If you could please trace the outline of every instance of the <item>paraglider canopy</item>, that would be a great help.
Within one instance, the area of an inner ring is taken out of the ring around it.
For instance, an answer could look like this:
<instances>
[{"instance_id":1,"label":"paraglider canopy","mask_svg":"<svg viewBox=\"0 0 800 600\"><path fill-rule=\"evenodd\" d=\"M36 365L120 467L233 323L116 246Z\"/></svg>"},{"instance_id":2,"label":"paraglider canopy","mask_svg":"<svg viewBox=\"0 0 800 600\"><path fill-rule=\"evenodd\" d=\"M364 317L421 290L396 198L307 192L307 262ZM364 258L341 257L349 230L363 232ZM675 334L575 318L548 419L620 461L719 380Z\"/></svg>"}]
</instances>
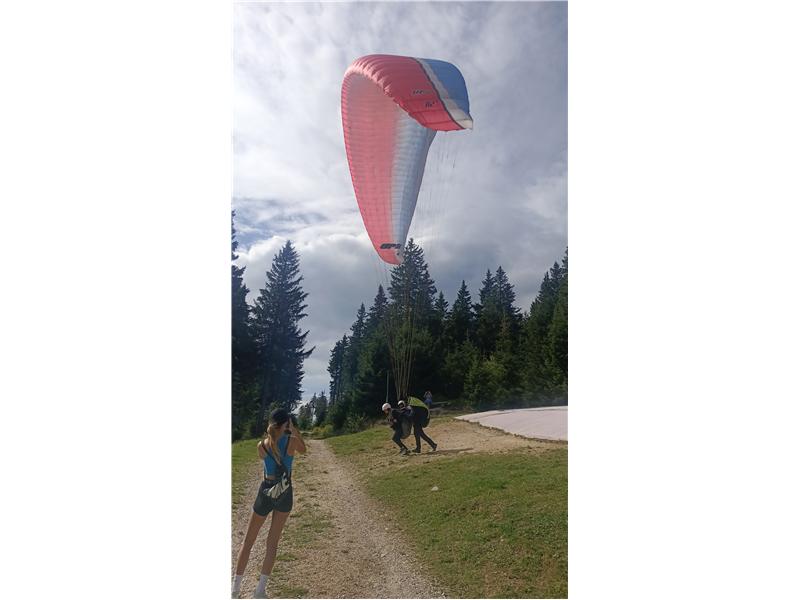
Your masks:
<instances>
[{"instance_id":1,"label":"paraglider canopy","mask_svg":"<svg viewBox=\"0 0 800 600\"><path fill-rule=\"evenodd\" d=\"M342 87L342 115L345 145L356 198L370 239L380 258L390 264L400 264L407 234L415 208L429 148L437 131L454 131L472 128L467 90L463 77L457 67L446 61L387 55L368 55L355 60L346 71Z\"/></svg>"}]
</instances>

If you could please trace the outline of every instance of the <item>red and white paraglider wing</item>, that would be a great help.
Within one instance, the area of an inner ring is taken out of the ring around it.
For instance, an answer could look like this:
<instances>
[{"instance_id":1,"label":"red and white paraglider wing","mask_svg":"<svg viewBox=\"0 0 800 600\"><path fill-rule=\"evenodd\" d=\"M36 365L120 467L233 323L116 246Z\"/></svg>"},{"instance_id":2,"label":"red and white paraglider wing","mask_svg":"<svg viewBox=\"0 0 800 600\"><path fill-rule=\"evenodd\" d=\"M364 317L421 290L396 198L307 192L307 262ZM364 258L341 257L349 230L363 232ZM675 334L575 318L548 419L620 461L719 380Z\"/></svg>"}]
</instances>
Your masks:
<instances>
[{"instance_id":1,"label":"red and white paraglider wing","mask_svg":"<svg viewBox=\"0 0 800 600\"><path fill-rule=\"evenodd\" d=\"M386 55L369 55L356 60L346 71L342 88L342 114L345 144L353 184L360 211L373 246L383 261L398 265L415 208L429 148L437 131L448 131L472 128L466 85L462 75L454 65L443 61Z\"/></svg>"}]
</instances>

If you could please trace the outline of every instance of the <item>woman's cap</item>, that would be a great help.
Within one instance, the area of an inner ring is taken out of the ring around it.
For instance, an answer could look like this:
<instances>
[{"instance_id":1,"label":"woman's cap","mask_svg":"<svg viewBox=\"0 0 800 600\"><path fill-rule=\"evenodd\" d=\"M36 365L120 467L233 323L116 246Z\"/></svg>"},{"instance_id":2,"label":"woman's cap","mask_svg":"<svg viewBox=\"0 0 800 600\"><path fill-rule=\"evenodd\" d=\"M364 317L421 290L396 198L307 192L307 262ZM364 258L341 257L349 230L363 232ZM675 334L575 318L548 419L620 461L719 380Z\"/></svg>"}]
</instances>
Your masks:
<instances>
[{"instance_id":1,"label":"woman's cap","mask_svg":"<svg viewBox=\"0 0 800 600\"><path fill-rule=\"evenodd\" d=\"M288 411L282 408L278 408L273 411L270 415L270 422L280 426L287 422L290 417Z\"/></svg>"},{"instance_id":2,"label":"woman's cap","mask_svg":"<svg viewBox=\"0 0 800 600\"><path fill-rule=\"evenodd\" d=\"M382 411L384 411L384 412L391 409L391 407L389 403L384 403L382 406Z\"/></svg>"}]
</instances>

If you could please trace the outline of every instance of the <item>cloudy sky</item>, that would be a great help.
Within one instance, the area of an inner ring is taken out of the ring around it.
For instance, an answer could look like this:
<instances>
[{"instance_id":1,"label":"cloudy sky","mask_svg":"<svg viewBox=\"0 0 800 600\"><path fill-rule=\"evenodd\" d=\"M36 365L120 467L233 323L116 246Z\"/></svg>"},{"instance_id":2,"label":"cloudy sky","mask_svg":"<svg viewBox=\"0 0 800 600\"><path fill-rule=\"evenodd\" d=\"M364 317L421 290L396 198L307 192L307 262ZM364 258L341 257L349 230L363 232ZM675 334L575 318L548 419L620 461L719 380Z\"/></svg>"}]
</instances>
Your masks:
<instances>
[{"instance_id":1,"label":"cloudy sky","mask_svg":"<svg viewBox=\"0 0 800 600\"><path fill-rule=\"evenodd\" d=\"M301 326L309 331L309 346L317 346L305 365L304 398L328 387L327 364L331 347L349 329L361 301L369 307L383 275L358 213L344 147L340 110L341 79L351 61L366 54L383 53L445 60L454 63L465 76L475 130L436 135L410 234L424 246L433 280L451 304L463 278L475 300L485 271L502 265L516 289L518 307L528 310L546 270L563 256L567 243L567 3L246 3L234 7L233 156L233 202L240 245L239 266L246 266L245 279L252 302L278 249L289 239L299 252L309 310Z\"/></svg>"}]
</instances>

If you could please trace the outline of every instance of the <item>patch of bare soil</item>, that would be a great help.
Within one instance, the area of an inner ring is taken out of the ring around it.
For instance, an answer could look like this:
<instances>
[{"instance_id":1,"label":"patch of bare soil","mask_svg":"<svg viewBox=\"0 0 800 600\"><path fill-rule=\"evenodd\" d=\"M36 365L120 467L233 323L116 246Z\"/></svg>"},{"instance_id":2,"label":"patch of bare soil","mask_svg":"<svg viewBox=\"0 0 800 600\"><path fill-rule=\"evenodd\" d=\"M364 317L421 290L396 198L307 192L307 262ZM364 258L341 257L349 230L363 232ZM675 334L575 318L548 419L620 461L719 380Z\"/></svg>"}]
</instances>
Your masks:
<instances>
[{"instance_id":1,"label":"patch of bare soil","mask_svg":"<svg viewBox=\"0 0 800 600\"><path fill-rule=\"evenodd\" d=\"M360 472L366 472L405 468L413 464L425 463L459 455L477 453L497 453L522 452L537 454L567 443L535 440L511 434L498 429L488 428L471 422L456 420L449 417L434 418L429 426L424 431L437 445L437 451L433 452L423 440L419 456L413 453L406 457L397 456L397 447L391 440L391 431L387 426L386 441L377 452L349 457L353 462L358 463ZM403 441L412 450L415 445L413 434Z\"/></svg>"}]
</instances>

